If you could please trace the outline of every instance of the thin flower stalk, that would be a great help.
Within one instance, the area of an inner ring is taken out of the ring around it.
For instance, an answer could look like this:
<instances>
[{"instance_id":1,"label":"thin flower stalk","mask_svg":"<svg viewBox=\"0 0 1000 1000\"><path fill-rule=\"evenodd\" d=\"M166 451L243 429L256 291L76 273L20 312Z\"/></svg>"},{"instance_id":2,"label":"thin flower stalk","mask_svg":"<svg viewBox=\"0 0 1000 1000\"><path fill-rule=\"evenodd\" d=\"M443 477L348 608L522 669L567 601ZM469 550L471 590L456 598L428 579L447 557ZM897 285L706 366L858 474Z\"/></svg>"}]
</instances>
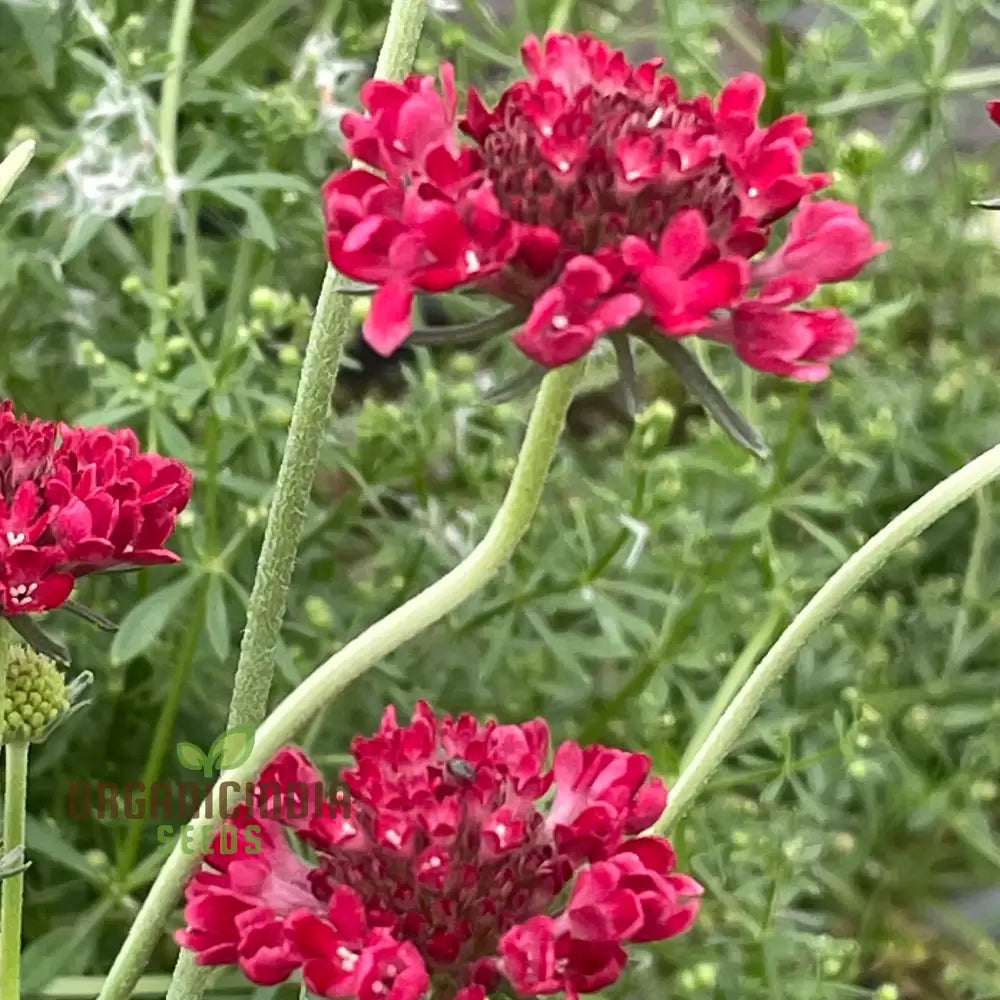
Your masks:
<instances>
[{"instance_id":1,"label":"thin flower stalk","mask_svg":"<svg viewBox=\"0 0 1000 1000\"><path fill-rule=\"evenodd\" d=\"M0 885L0 995L5 1000L21 1000L21 952L24 869L5 877ZM3 745L5 776L3 819L3 854L24 849L27 787L28 743L19 741Z\"/></svg>"},{"instance_id":2,"label":"thin flower stalk","mask_svg":"<svg viewBox=\"0 0 1000 1000\"><path fill-rule=\"evenodd\" d=\"M538 393L508 492L485 536L465 560L439 580L362 633L318 667L274 709L255 734L252 754L242 766L226 772L226 780L243 784L254 781L268 763L310 719L358 677L410 639L425 630L485 586L507 562L533 519L582 369L578 364L548 374ZM99 1000L126 1000L141 975L185 884L201 860L198 853L187 853L177 844L158 874L102 987ZM192 843L199 844L220 825L218 791L216 787L190 824ZM170 992L170 1000L187 1000L200 995L195 964L190 962L190 972L185 971Z\"/></svg>"},{"instance_id":3,"label":"thin flower stalk","mask_svg":"<svg viewBox=\"0 0 1000 1000\"><path fill-rule=\"evenodd\" d=\"M971 461L936 486L901 513L852 555L803 608L757 665L716 723L700 742L685 753L688 762L674 785L666 810L651 832L662 834L672 830L753 720L764 698L794 662L796 654L868 579L881 568L891 556L984 486L1000 477L1000 444Z\"/></svg>"}]
</instances>

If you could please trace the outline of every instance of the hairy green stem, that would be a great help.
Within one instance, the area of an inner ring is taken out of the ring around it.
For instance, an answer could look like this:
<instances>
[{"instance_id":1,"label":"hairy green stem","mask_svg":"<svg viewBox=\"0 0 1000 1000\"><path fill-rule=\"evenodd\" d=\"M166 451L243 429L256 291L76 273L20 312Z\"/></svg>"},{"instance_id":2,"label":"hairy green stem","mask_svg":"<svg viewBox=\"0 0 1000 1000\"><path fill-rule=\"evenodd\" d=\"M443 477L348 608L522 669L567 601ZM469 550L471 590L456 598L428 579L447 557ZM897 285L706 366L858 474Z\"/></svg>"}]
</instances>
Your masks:
<instances>
[{"instance_id":1,"label":"hairy green stem","mask_svg":"<svg viewBox=\"0 0 1000 1000\"><path fill-rule=\"evenodd\" d=\"M362 633L318 667L277 706L256 732L251 757L240 767L226 772L226 782L248 783L255 780L265 765L301 728L352 681L477 592L506 564L534 516L575 388L582 373L582 364L554 370L543 382L532 413L509 489L485 537L456 568ZM185 881L200 861L200 854L186 852L176 844L156 879L105 982L99 1000L125 1000L142 972ZM214 790L191 823L190 843L198 845L220 825L218 791ZM189 1000L200 995L187 989L184 969L197 969L190 960L177 971L168 1000Z\"/></svg>"},{"instance_id":2,"label":"hairy green stem","mask_svg":"<svg viewBox=\"0 0 1000 1000\"><path fill-rule=\"evenodd\" d=\"M247 620L238 661L227 726L257 726L264 717L273 677L275 652L287 604L287 598L329 411L330 399L351 319L350 301L338 293L339 276L328 267L315 310L287 440L270 507L263 544L248 605ZM426 12L427 0L397 0L393 3L375 73L376 78L389 79L403 77L412 65Z\"/></svg>"},{"instance_id":3,"label":"hairy green stem","mask_svg":"<svg viewBox=\"0 0 1000 1000\"><path fill-rule=\"evenodd\" d=\"M4 618L0 616L0 745L2 745L2 740L5 724L5 709L4 702L6 695L6 685L11 641L11 630Z\"/></svg>"},{"instance_id":4,"label":"hairy green stem","mask_svg":"<svg viewBox=\"0 0 1000 1000\"><path fill-rule=\"evenodd\" d=\"M236 670L227 727L259 725L265 714L274 672L274 655L287 605L287 599L329 412L330 400L351 320L350 301L338 294L339 275L327 268L310 331L287 440L270 507L262 548L248 605L247 619ZM410 70L427 10L427 0L396 0L392 6L375 73L376 78L398 79ZM195 1000L204 993L204 983L190 953L180 954L167 997Z\"/></svg>"},{"instance_id":5,"label":"hairy green stem","mask_svg":"<svg viewBox=\"0 0 1000 1000\"><path fill-rule=\"evenodd\" d=\"M763 699L774 684L780 680L801 648L894 553L983 486L1000 476L1000 449L998 445L974 459L936 486L901 513L850 557L799 613L756 667L715 725L686 757L690 762L682 771L671 791L666 811L653 829L660 833L670 830L704 787L719 764L740 738L756 714Z\"/></svg>"},{"instance_id":6,"label":"hairy green stem","mask_svg":"<svg viewBox=\"0 0 1000 1000\"><path fill-rule=\"evenodd\" d=\"M337 276L328 268L319 297L304 359L286 444L273 493L247 615L234 682L227 727L258 724L265 715L274 671L274 655L285 613L289 590L329 412L331 395L351 320L349 305L336 291Z\"/></svg>"},{"instance_id":7,"label":"hairy green stem","mask_svg":"<svg viewBox=\"0 0 1000 1000\"><path fill-rule=\"evenodd\" d=\"M0 996L5 1000L21 1000L20 971L24 870L5 878L0 886ZM19 847L23 849L25 842L28 748L28 742L17 742L4 745L5 769L5 781L3 815L3 849L5 854Z\"/></svg>"},{"instance_id":8,"label":"hairy green stem","mask_svg":"<svg viewBox=\"0 0 1000 1000\"><path fill-rule=\"evenodd\" d=\"M170 251L175 202L180 198L177 171L177 117L180 104L181 84L195 0L176 0L168 45L168 61L162 84L159 113L158 155L161 180L164 186L163 203L154 218L152 236L152 275L154 303L151 325L151 336L157 351L157 361L162 359L169 312Z\"/></svg>"}]
</instances>

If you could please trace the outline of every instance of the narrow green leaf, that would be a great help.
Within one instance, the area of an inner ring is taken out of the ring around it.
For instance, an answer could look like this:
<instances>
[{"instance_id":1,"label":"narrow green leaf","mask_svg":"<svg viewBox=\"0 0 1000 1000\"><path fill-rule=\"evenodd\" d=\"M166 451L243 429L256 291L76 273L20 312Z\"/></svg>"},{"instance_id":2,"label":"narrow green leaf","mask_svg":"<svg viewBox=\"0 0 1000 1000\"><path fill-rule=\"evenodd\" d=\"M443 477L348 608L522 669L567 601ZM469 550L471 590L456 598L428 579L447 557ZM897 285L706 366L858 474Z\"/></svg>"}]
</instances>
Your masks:
<instances>
[{"instance_id":1,"label":"narrow green leaf","mask_svg":"<svg viewBox=\"0 0 1000 1000\"><path fill-rule=\"evenodd\" d=\"M157 433L162 441L164 448L164 452L188 464L194 464L196 458L192 444L184 431L162 410L157 410L154 417Z\"/></svg>"},{"instance_id":2,"label":"narrow green leaf","mask_svg":"<svg viewBox=\"0 0 1000 1000\"><path fill-rule=\"evenodd\" d=\"M490 404L500 404L511 400L527 393L540 384L546 373L546 369L537 365L533 365L499 386L483 395L483 402Z\"/></svg>"},{"instance_id":3,"label":"narrow green leaf","mask_svg":"<svg viewBox=\"0 0 1000 1000\"><path fill-rule=\"evenodd\" d=\"M81 215L73 219L65 241L59 253L59 261L64 264L70 261L84 250L93 241L104 225L106 220L103 216L93 215Z\"/></svg>"},{"instance_id":4,"label":"narrow green leaf","mask_svg":"<svg viewBox=\"0 0 1000 1000\"><path fill-rule=\"evenodd\" d=\"M47 635L38 625L33 618L27 615L16 615L7 619L11 626L28 646L63 666L69 666L71 662L69 649L63 644Z\"/></svg>"},{"instance_id":5,"label":"narrow green leaf","mask_svg":"<svg viewBox=\"0 0 1000 1000\"><path fill-rule=\"evenodd\" d=\"M259 8L245 21L224 37L224 41L215 49L192 71L191 78L193 83L200 84L220 74L249 46L266 37L269 27L294 5L294 0L271 0Z\"/></svg>"},{"instance_id":6,"label":"narrow green leaf","mask_svg":"<svg viewBox=\"0 0 1000 1000\"><path fill-rule=\"evenodd\" d=\"M74 424L85 427L110 426L125 422L139 413L145 412L146 408L142 401L125 405L115 406L106 406L102 408L90 410L75 419Z\"/></svg>"},{"instance_id":7,"label":"narrow green leaf","mask_svg":"<svg viewBox=\"0 0 1000 1000\"><path fill-rule=\"evenodd\" d=\"M784 93L788 64L788 46L779 24L770 24L767 29L768 43L763 69L764 78L767 85L767 92L761 112L761 121L772 122L783 115L785 111L784 100Z\"/></svg>"},{"instance_id":8,"label":"narrow green leaf","mask_svg":"<svg viewBox=\"0 0 1000 1000\"><path fill-rule=\"evenodd\" d=\"M229 156L231 151L219 143L207 143L200 151L197 157L184 172L183 182L186 189L191 190L203 183L208 181L212 174Z\"/></svg>"},{"instance_id":9,"label":"narrow green leaf","mask_svg":"<svg viewBox=\"0 0 1000 1000\"><path fill-rule=\"evenodd\" d=\"M112 664L119 665L128 663L144 652L158 637L185 598L189 595L199 578L198 573L188 572L183 577L158 590L135 605L124 618L112 643L110 653Z\"/></svg>"},{"instance_id":10,"label":"narrow green leaf","mask_svg":"<svg viewBox=\"0 0 1000 1000\"><path fill-rule=\"evenodd\" d=\"M92 609L74 600L66 600L60 607L77 616L105 632L115 632L119 629L116 623Z\"/></svg>"},{"instance_id":11,"label":"narrow green leaf","mask_svg":"<svg viewBox=\"0 0 1000 1000\"><path fill-rule=\"evenodd\" d=\"M57 976L66 974L83 972L91 963L99 936L96 932L113 904L110 897L82 914L75 914L71 925L57 928L35 939L25 950L22 957L22 990L25 995L37 994Z\"/></svg>"},{"instance_id":12,"label":"narrow green leaf","mask_svg":"<svg viewBox=\"0 0 1000 1000\"><path fill-rule=\"evenodd\" d=\"M25 43L47 88L54 87L56 80L56 62L62 36L62 14L58 5L13 3L7 5L8 9L20 28Z\"/></svg>"},{"instance_id":13,"label":"narrow green leaf","mask_svg":"<svg viewBox=\"0 0 1000 1000\"><path fill-rule=\"evenodd\" d=\"M623 404L629 417L634 419L640 407L638 381L630 340L627 336L612 336L611 340L616 356L619 372L618 390L621 395Z\"/></svg>"},{"instance_id":14,"label":"narrow green leaf","mask_svg":"<svg viewBox=\"0 0 1000 1000\"><path fill-rule=\"evenodd\" d=\"M277 248L276 234L262 209L246 192L233 188L211 188L205 185L199 187L245 212L249 234L272 250Z\"/></svg>"},{"instance_id":15,"label":"narrow green leaf","mask_svg":"<svg viewBox=\"0 0 1000 1000\"><path fill-rule=\"evenodd\" d=\"M760 458L765 459L771 455L770 450L761 435L729 401L707 372L703 369L695 356L676 340L654 332L642 337L663 360L673 367L691 395L734 440Z\"/></svg>"},{"instance_id":16,"label":"narrow green leaf","mask_svg":"<svg viewBox=\"0 0 1000 1000\"><path fill-rule=\"evenodd\" d=\"M210 580L207 597L206 620L206 628L210 644L214 653L220 661L226 661L230 651L230 628L223 584L221 578L216 574Z\"/></svg>"},{"instance_id":17,"label":"narrow green leaf","mask_svg":"<svg viewBox=\"0 0 1000 1000\"><path fill-rule=\"evenodd\" d=\"M197 189L218 193L234 190L283 190L307 194L312 192L313 188L297 176L267 171L255 172L237 173L215 177L197 185Z\"/></svg>"},{"instance_id":18,"label":"narrow green leaf","mask_svg":"<svg viewBox=\"0 0 1000 1000\"><path fill-rule=\"evenodd\" d=\"M94 886L103 887L111 882L110 876L94 865L86 856L67 841L56 826L28 816L25 825L26 839L30 853L37 860L40 855L53 863L78 874Z\"/></svg>"},{"instance_id":19,"label":"narrow green leaf","mask_svg":"<svg viewBox=\"0 0 1000 1000\"><path fill-rule=\"evenodd\" d=\"M468 323L435 328L417 328L412 331L408 340L411 344L428 346L440 344L454 345L467 344L478 344L498 334L506 332L518 325L526 318L526 311L515 305L495 315Z\"/></svg>"}]
</instances>

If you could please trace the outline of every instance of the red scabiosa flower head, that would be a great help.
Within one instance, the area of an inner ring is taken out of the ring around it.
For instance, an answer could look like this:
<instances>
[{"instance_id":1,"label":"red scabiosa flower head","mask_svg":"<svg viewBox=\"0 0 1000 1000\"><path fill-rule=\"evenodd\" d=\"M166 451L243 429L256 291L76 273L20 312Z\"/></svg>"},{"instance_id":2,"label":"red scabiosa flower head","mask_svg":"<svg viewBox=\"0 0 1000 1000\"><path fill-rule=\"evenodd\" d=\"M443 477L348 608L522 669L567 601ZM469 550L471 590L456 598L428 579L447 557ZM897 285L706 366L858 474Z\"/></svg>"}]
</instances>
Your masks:
<instances>
[{"instance_id":1,"label":"red scabiosa flower head","mask_svg":"<svg viewBox=\"0 0 1000 1000\"><path fill-rule=\"evenodd\" d=\"M204 865L187 888L186 927L177 937L204 965L239 964L253 982L273 985L300 968L307 987L321 997L415 1000L428 994L461 1000L481 1000L502 986L525 997L566 991L568 996L595 991L617 980L627 960L625 944L667 939L685 931L696 918L701 886L676 870L675 854L666 838L640 836L665 808L667 794L645 755L599 746L560 745L549 765L549 731L542 719L515 726L438 715L420 702L410 725L401 725L390 707L376 735L353 742L354 765L342 773L345 792L305 815L296 790L321 784L321 777L301 751L285 749L262 774L261 791L251 809L243 805L226 821ZM305 862L281 838L282 826L312 852ZM274 788L286 789L285 808L274 810Z\"/></svg>"},{"instance_id":2,"label":"red scabiosa flower head","mask_svg":"<svg viewBox=\"0 0 1000 1000\"><path fill-rule=\"evenodd\" d=\"M17 416L10 401L0 403L0 615L8 617L53 609L67 601L78 577L102 570L176 562L178 557L164 546L191 494L192 474L181 462L141 451L132 430L85 429Z\"/></svg>"},{"instance_id":3,"label":"red scabiosa flower head","mask_svg":"<svg viewBox=\"0 0 1000 1000\"><path fill-rule=\"evenodd\" d=\"M635 332L647 339L696 335L732 344L747 364L781 375L810 381L827 374L827 362L850 347L855 336L848 320L788 305L806 298L819 284L851 278L882 250L852 205L809 199L831 182L828 174L803 172L801 156L813 137L802 115L791 114L767 126L758 121L765 85L751 73L729 81L718 96L685 97L657 59L636 65L591 35L552 34L527 40L521 50L528 76L507 88L492 109L470 88L461 115L452 69L444 66L439 87L431 77L412 76L402 83L372 82L361 93L366 113L345 115L343 126L350 154L365 165L333 175L324 188L328 252L335 269L377 287L363 333L373 348L387 356L409 337L413 295L464 287L490 294L512 306L511 325L521 325L514 339L523 352L546 369L577 360L603 337ZM778 304L769 284L779 276L796 279L800 297ZM769 255L773 224L791 216L789 239Z\"/></svg>"}]
</instances>

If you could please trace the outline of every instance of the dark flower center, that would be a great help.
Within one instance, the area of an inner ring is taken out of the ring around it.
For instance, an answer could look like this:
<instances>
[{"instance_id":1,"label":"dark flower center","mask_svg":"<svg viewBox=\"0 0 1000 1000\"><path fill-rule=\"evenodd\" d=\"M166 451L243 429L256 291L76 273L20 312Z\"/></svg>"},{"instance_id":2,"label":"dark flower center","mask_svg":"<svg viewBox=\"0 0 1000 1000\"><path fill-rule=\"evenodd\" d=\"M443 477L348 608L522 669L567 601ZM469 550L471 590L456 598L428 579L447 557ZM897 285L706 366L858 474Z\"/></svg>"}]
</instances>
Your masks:
<instances>
[{"instance_id":1,"label":"dark flower center","mask_svg":"<svg viewBox=\"0 0 1000 1000\"><path fill-rule=\"evenodd\" d=\"M463 800L460 825L452 834L418 827L409 856L376 845L360 852L320 850L320 868L329 884L344 884L358 891L370 912L381 912L391 922L398 937L412 941L424 955L431 974L446 974L496 954L499 940L508 929L545 910L568 882L573 869L555 851L542 827L542 817L536 812L529 820L529 831L525 843L495 859L483 859L480 824L471 816L482 808L471 789L456 789ZM352 819L376 843L377 811L354 800Z\"/></svg>"},{"instance_id":2,"label":"dark flower center","mask_svg":"<svg viewBox=\"0 0 1000 1000\"><path fill-rule=\"evenodd\" d=\"M525 224L547 226L558 232L565 246L587 255L628 235L640 236L654 245L671 218L686 207L700 208L715 239L725 234L738 210L732 176L722 155L716 155L691 169L685 162L685 149L701 137L715 134L690 106L658 104L654 98L625 93L601 93L588 86L575 94L570 105L549 123L540 115L527 112L522 101L510 101L503 110L503 125L487 136L482 146L485 168L502 208L510 217Z\"/></svg>"}]
</instances>

